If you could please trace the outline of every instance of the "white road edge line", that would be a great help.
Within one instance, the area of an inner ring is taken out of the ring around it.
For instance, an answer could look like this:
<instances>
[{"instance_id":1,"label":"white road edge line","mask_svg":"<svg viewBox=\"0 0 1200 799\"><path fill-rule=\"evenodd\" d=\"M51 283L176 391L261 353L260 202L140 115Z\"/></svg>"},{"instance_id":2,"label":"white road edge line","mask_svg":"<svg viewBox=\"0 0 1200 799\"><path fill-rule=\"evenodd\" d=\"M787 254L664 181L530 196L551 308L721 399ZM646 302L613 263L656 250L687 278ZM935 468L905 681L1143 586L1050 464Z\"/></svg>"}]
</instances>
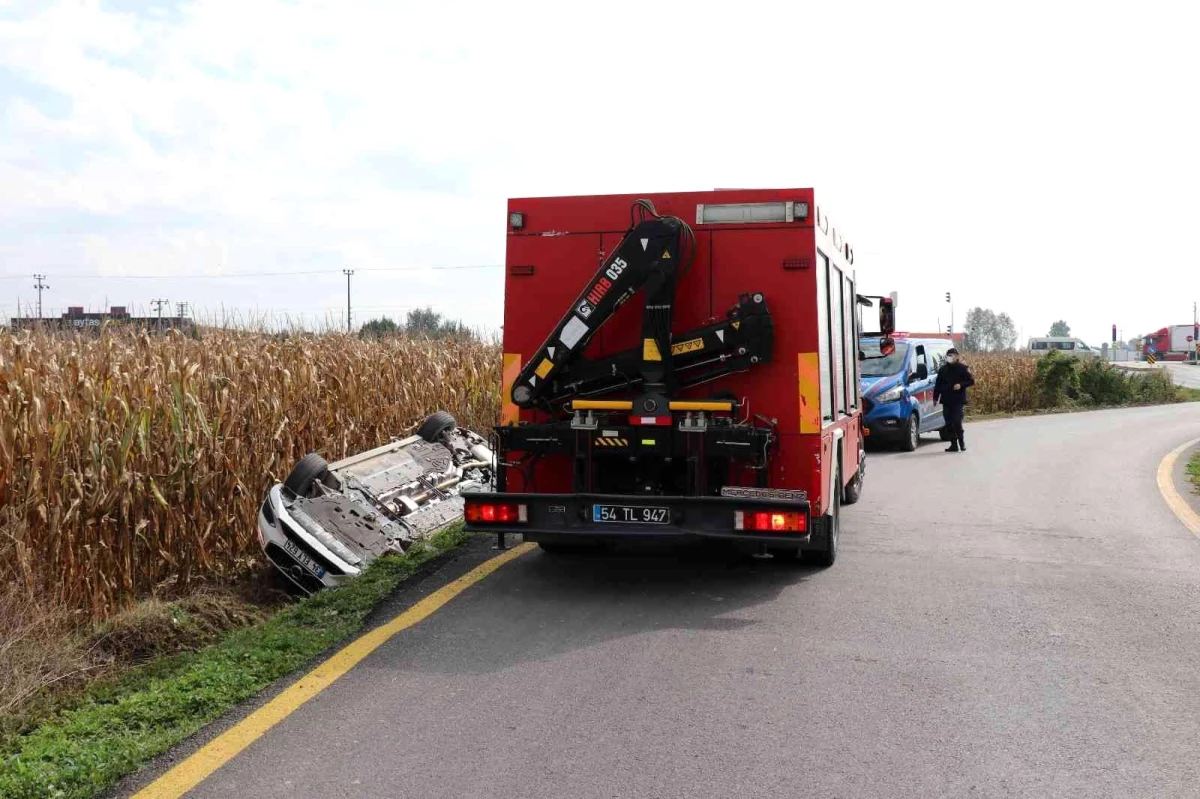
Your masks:
<instances>
[{"instance_id":1,"label":"white road edge line","mask_svg":"<svg viewBox=\"0 0 1200 799\"><path fill-rule=\"evenodd\" d=\"M1195 438L1182 444L1163 458L1159 465L1156 477L1159 490L1167 504L1177 517L1194 536L1200 539L1200 516L1179 493L1174 484L1174 469L1180 455L1200 443L1200 438Z\"/></svg>"}]
</instances>

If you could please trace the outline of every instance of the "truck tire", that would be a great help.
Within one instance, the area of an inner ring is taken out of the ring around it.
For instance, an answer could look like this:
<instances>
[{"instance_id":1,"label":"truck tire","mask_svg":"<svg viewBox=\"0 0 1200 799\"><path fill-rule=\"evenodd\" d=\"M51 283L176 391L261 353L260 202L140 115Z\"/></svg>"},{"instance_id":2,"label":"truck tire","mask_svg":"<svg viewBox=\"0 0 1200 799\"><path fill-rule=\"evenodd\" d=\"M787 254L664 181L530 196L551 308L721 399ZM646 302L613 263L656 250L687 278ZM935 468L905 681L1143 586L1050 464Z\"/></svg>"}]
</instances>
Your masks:
<instances>
[{"instance_id":1,"label":"truck tire","mask_svg":"<svg viewBox=\"0 0 1200 799\"><path fill-rule=\"evenodd\" d=\"M446 411L438 411L425 419L417 431L417 435L428 442L436 442L445 432L456 429L457 425L455 418Z\"/></svg>"},{"instance_id":2,"label":"truck tire","mask_svg":"<svg viewBox=\"0 0 1200 799\"><path fill-rule=\"evenodd\" d=\"M865 451L860 447L859 458L859 467L856 471L854 478L844 488L842 500L842 505L853 505L860 499L865 479L866 463Z\"/></svg>"},{"instance_id":3,"label":"truck tire","mask_svg":"<svg viewBox=\"0 0 1200 799\"><path fill-rule=\"evenodd\" d=\"M910 452L915 451L919 445L919 420L917 415L914 411L909 417L904 429L900 445L903 451Z\"/></svg>"},{"instance_id":4,"label":"truck tire","mask_svg":"<svg viewBox=\"0 0 1200 799\"><path fill-rule=\"evenodd\" d=\"M840 513L842 502L841 491L834 491L832 497L831 506L828 513L814 521L813 536L818 539L816 548L804 550L804 561L819 568L830 568L836 559L840 534ZM834 485L840 485L841 473L841 465L839 461Z\"/></svg>"},{"instance_id":5,"label":"truck tire","mask_svg":"<svg viewBox=\"0 0 1200 799\"><path fill-rule=\"evenodd\" d=\"M328 464L323 458L315 453L308 453L293 468L282 485L296 497L304 497L308 496L313 483L318 480L324 478L328 473Z\"/></svg>"}]
</instances>

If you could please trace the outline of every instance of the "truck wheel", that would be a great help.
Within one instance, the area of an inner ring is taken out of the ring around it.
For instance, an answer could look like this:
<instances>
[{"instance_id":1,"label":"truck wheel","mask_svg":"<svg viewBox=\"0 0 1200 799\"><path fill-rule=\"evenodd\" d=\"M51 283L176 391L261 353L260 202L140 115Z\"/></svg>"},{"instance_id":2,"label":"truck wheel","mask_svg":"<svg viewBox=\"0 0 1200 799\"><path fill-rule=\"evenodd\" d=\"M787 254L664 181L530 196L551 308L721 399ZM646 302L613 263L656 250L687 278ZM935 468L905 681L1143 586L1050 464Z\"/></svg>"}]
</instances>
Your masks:
<instances>
[{"instance_id":1,"label":"truck wheel","mask_svg":"<svg viewBox=\"0 0 1200 799\"><path fill-rule=\"evenodd\" d=\"M845 505L853 505L860 499L865 478L866 463L865 452L860 449L859 458L859 467L856 472L850 483L846 485L843 493L842 502Z\"/></svg>"},{"instance_id":2,"label":"truck wheel","mask_svg":"<svg viewBox=\"0 0 1200 799\"><path fill-rule=\"evenodd\" d=\"M908 418L901 441L901 446L904 451L911 452L916 450L919 445L919 422L917 414L914 413Z\"/></svg>"},{"instance_id":3,"label":"truck wheel","mask_svg":"<svg viewBox=\"0 0 1200 799\"><path fill-rule=\"evenodd\" d=\"M805 551L804 560L820 568L827 568L832 566L836 559L840 533L840 513L842 502L841 491L834 491L829 512L815 521L813 534L819 539L818 548L810 549ZM839 463L836 480L840 481L841 475L841 467Z\"/></svg>"},{"instance_id":4,"label":"truck wheel","mask_svg":"<svg viewBox=\"0 0 1200 799\"><path fill-rule=\"evenodd\" d=\"M313 483L319 479L323 479L328 473L328 464L322 457L314 453L309 453L304 456L293 468L284 482L284 487L297 497L304 497L308 496Z\"/></svg>"},{"instance_id":5,"label":"truck wheel","mask_svg":"<svg viewBox=\"0 0 1200 799\"><path fill-rule=\"evenodd\" d=\"M416 433L427 442L436 442L445 432L456 429L457 425L455 418L446 411L438 411L426 418Z\"/></svg>"}]
</instances>

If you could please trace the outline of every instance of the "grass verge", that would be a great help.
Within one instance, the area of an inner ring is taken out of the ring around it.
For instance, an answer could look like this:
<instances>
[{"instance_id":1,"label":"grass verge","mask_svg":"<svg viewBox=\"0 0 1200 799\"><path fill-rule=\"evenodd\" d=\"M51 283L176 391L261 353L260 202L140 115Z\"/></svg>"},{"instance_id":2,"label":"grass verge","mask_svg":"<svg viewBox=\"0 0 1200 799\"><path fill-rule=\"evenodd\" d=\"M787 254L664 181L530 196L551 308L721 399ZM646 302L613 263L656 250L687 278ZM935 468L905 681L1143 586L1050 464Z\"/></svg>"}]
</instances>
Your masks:
<instances>
[{"instance_id":1,"label":"grass verge","mask_svg":"<svg viewBox=\"0 0 1200 799\"><path fill-rule=\"evenodd\" d=\"M1186 472L1194 493L1200 494L1200 450L1196 450L1192 455L1186 466Z\"/></svg>"},{"instance_id":2,"label":"grass verge","mask_svg":"<svg viewBox=\"0 0 1200 799\"><path fill-rule=\"evenodd\" d=\"M422 564L463 543L469 536L458 527L432 538L428 546L401 556L386 556L375 561L365 573L343 587L306 598L256 626L240 629L208 648L157 659L113 681L91 687L73 708L65 710L9 744L0 761L0 796L12 799L92 797L110 788L117 780L191 735L239 703L250 698L275 681L291 673L361 629L368 614Z\"/></svg>"}]
</instances>

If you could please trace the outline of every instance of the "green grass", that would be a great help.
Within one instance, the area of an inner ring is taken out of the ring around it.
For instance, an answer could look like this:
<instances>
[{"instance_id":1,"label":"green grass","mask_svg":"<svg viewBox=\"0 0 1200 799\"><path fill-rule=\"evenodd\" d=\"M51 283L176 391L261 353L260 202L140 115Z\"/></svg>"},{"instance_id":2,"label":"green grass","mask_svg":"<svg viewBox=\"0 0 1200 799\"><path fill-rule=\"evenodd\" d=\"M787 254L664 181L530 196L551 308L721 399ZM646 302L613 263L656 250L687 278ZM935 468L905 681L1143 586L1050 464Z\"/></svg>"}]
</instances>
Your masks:
<instances>
[{"instance_id":1,"label":"green grass","mask_svg":"<svg viewBox=\"0 0 1200 799\"><path fill-rule=\"evenodd\" d=\"M1200 494L1200 450L1197 450L1191 457L1186 467L1188 478L1192 484L1194 492Z\"/></svg>"},{"instance_id":2,"label":"green grass","mask_svg":"<svg viewBox=\"0 0 1200 799\"><path fill-rule=\"evenodd\" d=\"M92 687L79 703L16 740L0 753L0 796L9 799L42 799L46 797L91 797L112 787L118 780L279 679L291 673L360 630L368 614L422 564L462 543L469 537L457 527L434 538L428 548L401 556L387 556L376 560L364 574L339 589L321 592L281 611L260 625L238 630L219 643L202 650L164 657L109 683Z\"/></svg>"}]
</instances>

